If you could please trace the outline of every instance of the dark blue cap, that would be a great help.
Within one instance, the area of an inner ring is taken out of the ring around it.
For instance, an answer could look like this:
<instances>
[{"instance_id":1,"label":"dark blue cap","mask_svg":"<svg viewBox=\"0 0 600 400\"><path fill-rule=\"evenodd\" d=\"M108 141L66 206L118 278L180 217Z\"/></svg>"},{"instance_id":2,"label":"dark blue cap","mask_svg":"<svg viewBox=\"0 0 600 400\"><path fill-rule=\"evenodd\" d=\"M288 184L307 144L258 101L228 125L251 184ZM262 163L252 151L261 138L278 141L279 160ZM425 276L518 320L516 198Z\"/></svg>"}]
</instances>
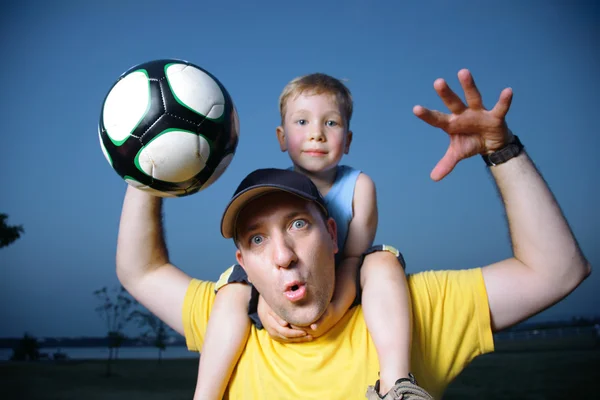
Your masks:
<instances>
[{"instance_id":1,"label":"dark blue cap","mask_svg":"<svg viewBox=\"0 0 600 400\"><path fill-rule=\"evenodd\" d=\"M240 183L224 212L221 222L221 232L224 238L233 238L235 231L235 226L240 212L248 203L255 199L268 193L279 191L287 192L293 194L306 200L314 202L322 208L326 216L328 216L328 212L323 198L315 185L307 176L291 170L283 169L270 168L268 169L259 169L252 172Z\"/></svg>"}]
</instances>

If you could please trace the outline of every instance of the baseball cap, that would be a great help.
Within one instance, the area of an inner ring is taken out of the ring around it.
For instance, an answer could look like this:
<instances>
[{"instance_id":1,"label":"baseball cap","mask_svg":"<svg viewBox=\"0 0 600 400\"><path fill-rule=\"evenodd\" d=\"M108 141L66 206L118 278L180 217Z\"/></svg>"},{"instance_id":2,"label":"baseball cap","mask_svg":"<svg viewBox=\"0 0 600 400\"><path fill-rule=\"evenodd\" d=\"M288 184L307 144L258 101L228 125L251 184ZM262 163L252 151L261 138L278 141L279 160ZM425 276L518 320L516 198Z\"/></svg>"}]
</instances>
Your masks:
<instances>
[{"instance_id":1,"label":"baseball cap","mask_svg":"<svg viewBox=\"0 0 600 400\"><path fill-rule=\"evenodd\" d=\"M270 168L266 169L259 169L252 172L241 182L227 206L222 217L221 224L221 233L224 238L233 238L239 213L250 202L263 195L277 191L281 191L293 194L306 200L314 202L322 208L326 216L328 216L328 212L323 198L314 184L309 178L304 175L294 171L285 169Z\"/></svg>"}]
</instances>

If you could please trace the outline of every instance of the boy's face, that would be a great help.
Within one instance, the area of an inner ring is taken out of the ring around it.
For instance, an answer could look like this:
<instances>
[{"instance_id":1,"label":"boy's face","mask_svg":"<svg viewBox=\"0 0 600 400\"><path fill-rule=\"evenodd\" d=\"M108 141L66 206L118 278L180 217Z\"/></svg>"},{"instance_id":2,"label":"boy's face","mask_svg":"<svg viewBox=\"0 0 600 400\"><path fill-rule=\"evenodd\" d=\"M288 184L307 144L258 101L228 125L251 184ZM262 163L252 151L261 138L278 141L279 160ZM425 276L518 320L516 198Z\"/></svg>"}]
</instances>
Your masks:
<instances>
[{"instance_id":1,"label":"boy's face","mask_svg":"<svg viewBox=\"0 0 600 400\"><path fill-rule=\"evenodd\" d=\"M315 94L306 92L288 100L283 126L276 127L277 137L282 151L287 151L295 166L299 167L308 172L322 172L336 167L344 154L348 154L353 132L347 130L347 122L333 94Z\"/></svg>"}]
</instances>

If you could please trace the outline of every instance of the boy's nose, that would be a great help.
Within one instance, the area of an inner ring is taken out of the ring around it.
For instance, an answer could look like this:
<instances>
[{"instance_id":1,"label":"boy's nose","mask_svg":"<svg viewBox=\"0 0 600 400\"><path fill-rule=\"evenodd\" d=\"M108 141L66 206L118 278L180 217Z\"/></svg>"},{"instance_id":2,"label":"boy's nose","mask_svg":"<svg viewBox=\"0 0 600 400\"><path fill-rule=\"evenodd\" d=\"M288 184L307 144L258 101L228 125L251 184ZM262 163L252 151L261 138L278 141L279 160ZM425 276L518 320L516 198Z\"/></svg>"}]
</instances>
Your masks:
<instances>
[{"instance_id":1,"label":"boy's nose","mask_svg":"<svg viewBox=\"0 0 600 400\"><path fill-rule=\"evenodd\" d=\"M310 132L309 136L309 140L314 141L320 142L324 142L325 140L325 136L322 130L323 129L312 129Z\"/></svg>"}]
</instances>

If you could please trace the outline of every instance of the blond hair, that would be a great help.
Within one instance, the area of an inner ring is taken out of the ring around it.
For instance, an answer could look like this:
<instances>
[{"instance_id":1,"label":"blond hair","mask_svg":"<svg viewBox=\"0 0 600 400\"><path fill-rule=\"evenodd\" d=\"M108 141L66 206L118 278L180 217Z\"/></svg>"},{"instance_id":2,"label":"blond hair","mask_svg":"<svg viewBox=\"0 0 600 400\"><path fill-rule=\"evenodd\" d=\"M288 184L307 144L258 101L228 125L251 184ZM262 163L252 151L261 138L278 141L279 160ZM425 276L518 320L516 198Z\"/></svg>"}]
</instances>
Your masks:
<instances>
[{"instance_id":1,"label":"blond hair","mask_svg":"<svg viewBox=\"0 0 600 400\"><path fill-rule=\"evenodd\" d=\"M314 73L307 75L298 77L289 82L284 88L279 99L279 106L281 117L281 123L284 124L285 115L287 108L287 103L290 98L294 98L303 93L308 93L317 95L322 94L329 94L335 96L338 105L343 113L342 117L345 118L346 126L348 130L353 111L353 100L350 90L338 79L322 73Z\"/></svg>"}]
</instances>

